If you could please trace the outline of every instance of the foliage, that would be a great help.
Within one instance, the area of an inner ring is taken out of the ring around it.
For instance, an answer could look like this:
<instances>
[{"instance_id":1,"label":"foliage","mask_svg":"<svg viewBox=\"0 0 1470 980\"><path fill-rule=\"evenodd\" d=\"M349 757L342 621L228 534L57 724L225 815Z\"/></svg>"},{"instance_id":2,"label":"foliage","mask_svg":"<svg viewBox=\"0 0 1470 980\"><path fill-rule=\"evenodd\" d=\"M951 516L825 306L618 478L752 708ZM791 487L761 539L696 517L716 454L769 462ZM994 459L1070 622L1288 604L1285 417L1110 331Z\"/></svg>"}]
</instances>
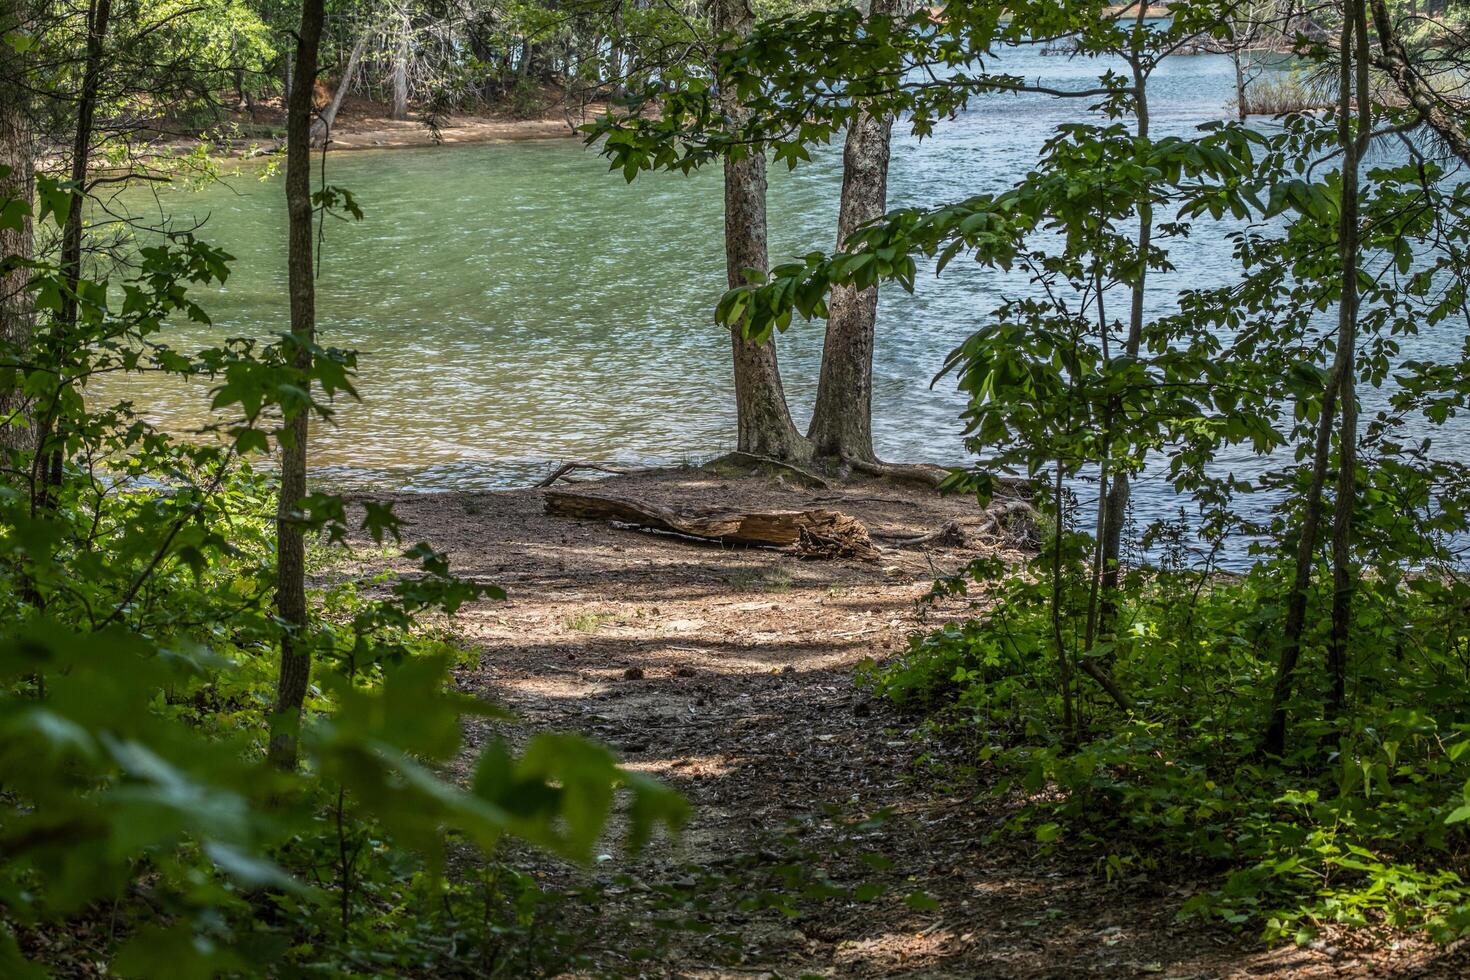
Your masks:
<instances>
[{"instance_id":1,"label":"foliage","mask_svg":"<svg viewBox=\"0 0 1470 980\"><path fill-rule=\"evenodd\" d=\"M818 14L758 30L746 45L728 45L713 70L692 66L592 130L629 180L645 169L690 170L711 160L767 150L794 166L861 111L905 114L918 135L978 97L1042 87L986 71L986 59L1011 45L1065 39L1082 54L1116 53L1133 77L1100 69L1096 87L1052 94L1090 99L1094 118L1061 126L1013 188L934 207L893 211L848 237L842 250L759 272L721 299L717 318L761 341L799 317L825 317L830 290L894 282L912 291L921 266L969 256L985 268L1024 270L1029 288L1002 301L946 363L968 397L963 422L977 465L948 483L988 501L1002 473L1024 477L1047 530L1041 555L1025 570L990 569L1003 580L984 615L925 635L871 681L895 702L967 720L1011 784L1032 794L1027 812L1042 843L1099 843L1114 874L1171 857L1214 861L1233 872L1218 891L1188 904L1285 935L1329 921L1417 925L1444 939L1470 927L1463 883L1463 768L1465 468L1436 446L1439 427L1466 407L1464 354L1433 363L1403 356L1407 337L1468 314L1464 282L1467 186L1420 147L1357 169L1370 124L1399 137L1425 123L1425 113L1352 99L1355 60L1371 71L1363 7L1349 2L1299 44L1302 55L1345 78L1328 116L1286 116L1266 131L1214 124L1182 138L1148 135L1148 73L1186 38L1233 39L1223 5L1191 4L1165 25L1115 20L1083 3L1005 20L984 4L866 26L853 13ZM1144 476L1164 484L1196 513L1145 529L1137 550L1172 541L1173 567L1121 575L1119 489ZM1146 293L1170 265L1170 243L1200 232L1230 236L1239 266L1220 288L1178 292L1165 315L1144 317ZM1265 701L1298 724L1285 752L1261 751ZM753 118L735 128L721 115L712 80L736 90ZM1230 548L1259 562L1240 582L1217 578L1213 561ZM1204 541L1202 568L1179 568L1196 532ZM1081 493L1096 500L1097 522L1079 530ZM1238 479L1228 462L1254 456L1258 479ZM1326 648L1327 677L1297 666ZM1332 609L1314 619L1287 609Z\"/></svg>"},{"instance_id":2,"label":"foliage","mask_svg":"<svg viewBox=\"0 0 1470 980\"><path fill-rule=\"evenodd\" d=\"M1243 577L1221 576L1176 567L1134 572L1127 581L1117 640L1105 651L1117 679L1132 695L1138 710L1125 716L1106 699L1086 699L1087 731L1071 742L1062 724L1055 665L1044 653L1051 641L1048 587L1032 578L989 578L997 569L974 569L988 608L982 617L915 637L908 652L866 675L875 690L903 705L931 710L941 731L968 735L995 782L994 792L1015 797L1021 809L1002 831L1086 855L1110 878L1207 870L1206 886L1182 905L1181 914L1263 924L1267 937L1311 938L1324 924L1415 926L1444 941L1470 931L1470 850L1465 793L1470 785L1470 721L1463 698L1470 630L1463 613L1470 589L1461 581L1406 575L1364 584L1354 638L1354 715L1342 723L1308 719L1290 756L1271 760L1255 752L1261 711L1257 693L1271 682L1280 563L1263 563ZM1085 576L1072 578L1065 629L1072 635L1084 630ZM1295 707L1307 719L1326 692L1319 682L1299 692ZM1327 639L1323 622L1308 641L1315 647Z\"/></svg>"},{"instance_id":3,"label":"foliage","mask_svg":"<svg viewBox=\"0 0 1470 980\"><path fill-rule=\"evenodd\" d=\"M13 395L5 422L28 436L6 454L0 505L0 728L0 825L5 974L32 975L14 936L98 915L110 903L117 945L96 951L122 976L203 976L286 963L369 975L382 965L447 952L425 930L435 917L395 925L394 910L414 896L432 895L489 958L552 956L557 945L515 952L505 930L527 929L544 903L531 884L489 867L492 885L445 878L448 853L475 846L487 855L511 837L577 861L589 859L623 795L626 843L640 848L659 825L677 827L684 804L667 789L618 767L607 750L568 736L539 735L517 754L498 738L482 753L469 786L458 786L435 771L461 757L464 718L507 719L502 710L455 691L449 668L461 656L415 623L502 591L453 576L446 557L421 543L401 551L415 569L324 592L319 624L305 639L320 667L302 742L308 765L304 775L279 773L262 759L282 624L272 615L274 487L246 462L289 435L286 421L302 412L330 419L334 396L351 397L355 354L319 347L303 369L287 335L268 345L239 340L199 352L177 352L162 339L170 316L207 320L189 287L226 278L230 256L185 233L140 246L132 272L118 281L70 277L43 259L24 258L40 318L27 344L0 350L0 385ZM89 379L122 370L212 382L218 421L186 441L155 430L127 404L93 406L85 395ZM387 506L369 503L354 515L342 498L316 493L301 502L294 517L329 542L345 543L353 526L379 542L398 539L398 521ZM36 223L64 220L74 188L41 179ZM2 210L15 223L31 208L20 201ZM75 325L58 315L69 300L79 307Z\"/></svg>"}]
</instances>

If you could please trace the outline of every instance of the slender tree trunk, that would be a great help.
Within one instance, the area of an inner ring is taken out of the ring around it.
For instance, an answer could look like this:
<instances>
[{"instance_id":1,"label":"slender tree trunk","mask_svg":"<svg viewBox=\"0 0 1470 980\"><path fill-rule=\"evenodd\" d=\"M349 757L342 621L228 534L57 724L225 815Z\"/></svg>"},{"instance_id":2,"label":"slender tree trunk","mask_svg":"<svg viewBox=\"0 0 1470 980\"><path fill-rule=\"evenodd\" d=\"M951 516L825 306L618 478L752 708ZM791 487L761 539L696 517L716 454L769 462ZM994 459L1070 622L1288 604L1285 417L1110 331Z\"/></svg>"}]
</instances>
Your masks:
<instances>
[{"instance_id":1,"label":"slender tree trunk","mask_svg":"<svg viewBox=\"0 0 1470 980\"><path fill-rule=\"evenodd\" d=\"M878 296L877 286L860 291L848 285L832 289L814 412L808 435L816 456L877 461L872 439L873 360ZM838 250L845 249L848 237L860 226L882 216L886 211L892 124L892 116L875 117L864 112L850 126L845 139L843 177L837 239ZM873 0L870 17L889 17L900 11L900 0Z\"/></svg>"},{"instance_id":2,"label":"slender tree trunk","mask_svg":"<svg viewBox=\"0 0 1470 980\"><path fill-rule=\"evenodd\" d=\"M1278 757L1284 752L1288 718L1286 709L1292 694L1306 620L1310 583L1323 507L1322 496L1330 463L1333 425L1343 393L1352 394L1357 312L1358 218L1358 165L1370 133L1371 94L1367 86L1366 24L1362 5L1351 0L1345 5L1340 48L1339 139L1343 152L1343 196L1339 218L1339 243L1341 286L1337 347L1320 408L1312 470L1295 557L1295 570L1285 618L1283 643L1261 750ZM1351 579L1348 550L1355 483L1355 447L1348 448L1349 427L1355 443L1356 411L1346 409L1340 441L1341 464L1347 472L1339 474L1338 497L1334 510L1333 543L1334 598L1329 670L1334 674L1333 704L1338 703L1337 675L1345 676L1345 641L1351 609ZM1357 92L1358 133L1351 123L1354 79L1363 87Z\"/></svg>"},{"instance_id":3,"label":"slender tree trunk","mask_svg":"<svg viewBox=\"0 0 1470 980\"><path fill-rule=\"evenodd\" d=\"M1071 656L1065 641L1062 622L1063 582L1063 547L1065 531L1064 500L1064 477L1062 463L1057 463L1053 501L1055 510L1054 521L1050 614L1060 680L1063 711L1063 722L1067 744L1075 744L1078 735L1073 703L1073 677Z\"/></svg>"},{"instance_id":4,"label":"slender tree trunk","mask_svg":"<svg viewBox=\"0 0 1470 980\"><path fill-rule=\"evenodd\" d=\"M104 51L111 15L111 0L92 0L88 8L86 49L81 86L77 98L77 118L72 150L70 180L74 188L62 232L60 267L64 282L57 320L65 334L73 333L79 320L78 290L81 282L85 192L96 109L101 85ZM33 460L33 511L51 506L54 488L59 487L62 479L64 434L59 414L61 394L58 390L37 422L35 452Z\"/></svg>"},{"instance_id":5,"label":"slender tree trunk","mask_svg":"<svg viewBox=\"0 0 1470 980\"><path fill-rule=\"evenodd\" d=\"M311 126L310 137L313 142L319 143L327 139L332 126L354 78L358 64L372 33L369 29L364 29L351 50L347 64L332 98L327 106L322 109L320 116ZM298 44L297 67L303 83L308 83L308 77L300 57L300 50ZM309 80L314 83L315 67ZM310 109L310 98L307 105Z\"/></svg>"},{"instance_id":6,"label":"slender tree trunk","mask_svg":"<svg viewBox=\"0 0 1470 980\"><path fill-rule=\"evenodd\" d=\"M1367 13L1363 0L1358 0L1345 8L1345 16L1351 13L1353 36L1357 49L1356 63L1344 51L1342 83L1356 82L1357 127L1355 132L1345 123L1349 102L1343 97L1340 108L1344 118L1339 134L1344 147L1339 239L1342 283L1339 304L1339 350L1345 362L1340 391L1339 467L1332 530L1333 598L1331 628L1327 657L1330 686L1327 707L1328 718L1337 718L1346 706L1347 655L1356 580L1351 551L1353 515L1356 503L1357 440L1356 351L1359 296L1356 276L1360 258L1359 209L1360 163L1369 143L1372 122Z\"/></svg>"},{"instance_id":7,"label":"slender tree trunk","mask_svg":"<svg viewBox=\"0 0 1470 980\"><path fill-rule=\"evenodd\" d=\"M810 457L810 444L797 432L791 420L780 375L774 337L762 344L746 339L740 327L731 327L737 418L737 448L741 452L783 460L798 460ZM732 288L745 284L744 270L767 271L766 161L762 153L752 153L740 160L725 158L725 244L728 285ZM747 35L753 26L754 16L745 0L714 0L713 17L717 31ZM733 119L743 120L747 112L731 92L723 95L725 112Z\"/></svg>"},{"instance_id":8,"label":"slender tree trunk","mask_svg":"<svg viewBox=\"0 0 1470 980\"><path fill-rule=\"evenodd\" d=\"M271 739L268 754L271 762L282 769L295 770L298 757L297 733L310 673L310 652L306 637L307 613L304 579L304 530L297 518L300 502L306 495L307 450L309 413L303 410L288 420L282 440L283 446L277 520L277 615L285 625ZM310 345L315 335L313 256L313 212L310 183L313 83L317 73L324 0L303 0L301 28L298 34L296 58L297 80L288 108L286 194L288 217L288 282L294 366L304 371L311 367Z\"/></svg>"},{"instance_id":9,"label":"slender tree trunk","mask_svg":"<svg viewBox=\"0 0 1470 980\"><path fill-rule=\"evenodd\" d=\"M33 202L33 163L35 154L29 116L29 100L25 88L25 58L9 45L0 42L0 169L0 207L10 201ZM33 258L32 222L29 214L22 216L19 228L0 227L0 363L8 363L25 356L33 330L34 306L29 284L30 271L18 263ZM14 452L30 448L30 422L25 400L15 389L0 389L0 469L12 467ZM27 0L0 0L0 36L20 26L27 20L23 6Z\"/></svg>"},{"instance_id":10,"label":"slender tree trunk","mask_svg":"<svg viewBox=\"0 0 1470 980\"><path fill-rule=\"evenodd\" d=\"M1100 631L1105 634L1112 630L1115 617L1115 595L1120 577L1122 533L1131 492L1128 473L1106 465L1106 460L1104 464L1108 491L1101 555L1102 566ZM1145 317L1145 307L1147 280L1147 253L1151 246L1153 227L1152 203L1145 199L1138 206L1139 224L1137 240L1139 265L1131 291L1129 328L1124 345L1124 355L1132 360L1140 355ZM1130 58L1133 77L1137 136L1147 140L1150 132L1150 111L1148 99L1148 74L1138 52ZM1122 405L1116 398L1108 408L1108 416L1113 426L1121 423ZM1143 32L1144 7L1140 7L1134 32Z\"/></svg>"},{"instance_id":11,"label":"slender tree trunk","mask_svg":"<svg viewBox=\"0 0 1470 980\"><path fill-rule=\"evenodd\" d=\"M82 84L77 103L77 120L73 143L70 173L70 180L76 189L70 199L69 209L63 229L60 263L66 287L61 300L60 319L69 329L77 323L78 307L75 295L81 279L85 186L90 163L90 150L101 79L103 54L111 13L111 0L93 0L88 13L87 44Z\"/></svg>"},{"instance_id":12,"label":"slender tree trunk","mask_svg":"<svg viewBox=\"0 0 1470 980\"><path fill-rule=\"evenodd\" d=\"M391 118L395 120L406 120L408 116L408 63L410 51L410 23L405 16L402 28L402 34L398 42L393 68Z\"/></svg>"},{"instance_id":13,"label":"slender tree trunk","mask_svg":"<svg viewBox=\"0 0 1470 980\"><path fill-rule=\"evenodd\" d=\"M1241 48L1235 47L1232 52L1237 102L1237 117L1239 121L1246 121L1248 114L1245 77L1242 62Z\"/></svg>"},{"instance_id":14,"label":"slender tree trunk","mask_svg":"<svg viewBox=\"0 0 1470 980\"><path fill-rule=\"evenodd\" d=\"M610 85L610 92L615 98L624 95L626 91L624 61L624 42L623 33L624 25L623 4L622 0L617 0L612 13L612 24L608 62L608 76L604 81Z\"/></svg>"}]
</instances>

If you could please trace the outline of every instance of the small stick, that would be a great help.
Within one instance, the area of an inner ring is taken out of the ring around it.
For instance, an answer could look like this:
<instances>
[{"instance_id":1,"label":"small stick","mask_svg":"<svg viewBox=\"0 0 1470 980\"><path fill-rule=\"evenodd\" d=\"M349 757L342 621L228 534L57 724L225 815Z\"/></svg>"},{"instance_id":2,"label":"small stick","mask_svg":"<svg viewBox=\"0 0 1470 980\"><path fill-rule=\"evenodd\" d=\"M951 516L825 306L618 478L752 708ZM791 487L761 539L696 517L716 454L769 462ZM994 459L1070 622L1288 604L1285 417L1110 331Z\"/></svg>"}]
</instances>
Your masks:
<instances>
[{"instance_id":1,"label":"small stick","mask_svg":"<svg viewBox=\"0 0 1470 980\"><path fill-rule=\"evenodd\" d=\"M632 468L620 467L585 461L570 461L563 464L542 480L535 484L535 488L548 488L571 473L580 470L592 470L617 475L632 475L651 471L651 468Z\"/></svg>"}]
</instances>

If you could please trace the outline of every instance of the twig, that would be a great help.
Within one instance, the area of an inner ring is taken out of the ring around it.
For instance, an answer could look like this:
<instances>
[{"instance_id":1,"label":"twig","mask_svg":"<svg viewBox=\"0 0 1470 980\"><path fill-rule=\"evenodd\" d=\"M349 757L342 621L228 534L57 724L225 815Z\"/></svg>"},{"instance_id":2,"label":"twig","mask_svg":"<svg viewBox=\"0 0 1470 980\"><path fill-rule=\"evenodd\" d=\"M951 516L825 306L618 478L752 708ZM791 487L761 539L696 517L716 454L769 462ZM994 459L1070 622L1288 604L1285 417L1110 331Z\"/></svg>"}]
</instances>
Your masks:
<instances>
[{"instance_id":1,"label":"twig","mask_svg":"<svg viewBox=\"0 0 1470 980\"><path fill-rule=\"evenodd\" d=\"M653 468L632 468L620 467L585 461L570 461L563 464L542 480L535 484L535 488L548 488L571 473L580 470L590 470L617 475L633 475L641 473L651 472Z\"/></svg>"}]
</instances>

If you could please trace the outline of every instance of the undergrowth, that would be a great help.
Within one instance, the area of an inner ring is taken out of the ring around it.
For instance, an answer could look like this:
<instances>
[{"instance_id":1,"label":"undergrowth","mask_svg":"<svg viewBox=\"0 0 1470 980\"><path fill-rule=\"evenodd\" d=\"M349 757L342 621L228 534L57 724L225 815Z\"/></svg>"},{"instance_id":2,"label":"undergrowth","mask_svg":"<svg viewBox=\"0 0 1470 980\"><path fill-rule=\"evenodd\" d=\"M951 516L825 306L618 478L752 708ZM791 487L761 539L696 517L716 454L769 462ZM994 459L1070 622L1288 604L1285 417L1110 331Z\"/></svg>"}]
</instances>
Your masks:
<instances>
[{"instance_id":1,"label":"undergrowth","mask_svg":"<svg viewBox=\"0 0 1470 980\"><path fill-rule=\"evenodd\" d=\"M866 669L864 681L895 704L930 714L932 727L967 735L994 780L991 791L1022 803L1003 833L1030 836L1044 848L1081 850L1109 878L1172 874L1204 879L1179 913L1261 928L1266 938L1308 941L1327 923L1418 929L1443 942L1470 932L1470 707L1464 695L1470 668L1470 588L1453 578L1387 573L1362 582L1352 641L1350 711L1335 721L1323 719L1325 680L1310 668L1323 656L1327 623L1312 623L1294 702L1295 736L1284 757L1268 757L1258 750L1275 663L1283 574L1280 564L1261 564L1243 577L1169 568L1134 571L1121 585L1117 637L1083 655L1099 657L1134 703L1126 714L1096 687L1083 688L1076 731L1066 731L1061 715L1049 586L1044 576L1011 573L983 561L964 579L941 582L937 591L955 593L984 582L988 608L976 617L916 635L901 657ZM1066 642L1079 638L1087 598L1071 584L1062 606Z\"/></svg>"}]
</instances>

